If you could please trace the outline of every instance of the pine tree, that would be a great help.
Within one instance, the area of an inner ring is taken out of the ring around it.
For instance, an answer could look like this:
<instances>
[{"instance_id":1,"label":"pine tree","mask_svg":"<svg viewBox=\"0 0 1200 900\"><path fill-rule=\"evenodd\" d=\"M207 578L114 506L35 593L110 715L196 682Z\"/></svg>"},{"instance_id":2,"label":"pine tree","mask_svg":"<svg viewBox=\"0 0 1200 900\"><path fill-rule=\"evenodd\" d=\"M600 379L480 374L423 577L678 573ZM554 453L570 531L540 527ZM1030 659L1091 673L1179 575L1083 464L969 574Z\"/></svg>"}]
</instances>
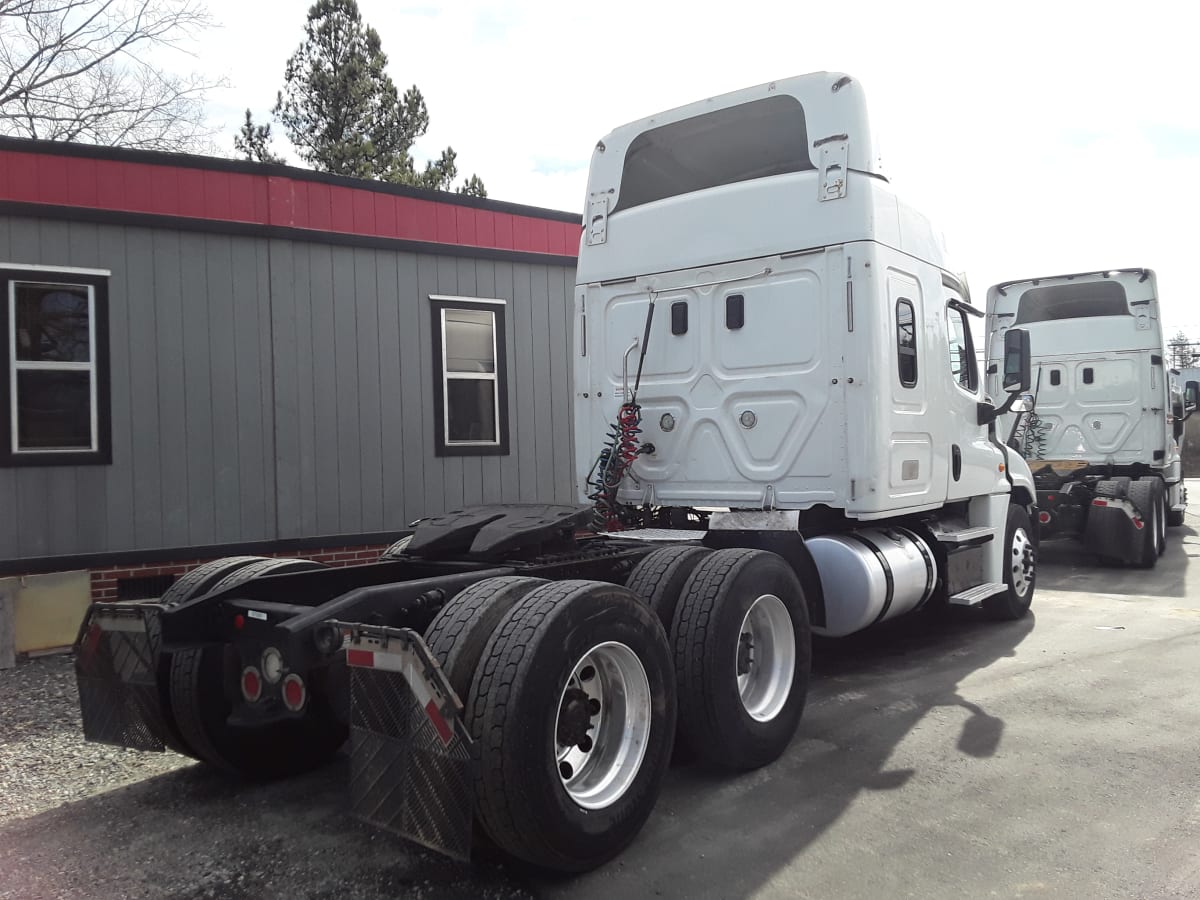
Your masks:
<instances>
[{"instance_id":1,"label":"pine tree","mask_svg":"<svg viewBox=\"0 0 1200 900\"><path fill-rule=\"evenodd\" d=\"M1186 368L1191 367L1196 363L1198 354L1194 351L1193 346L1188 337L1182 330L1178 330L1174 336L1168 341L1171 355L1171 365L1175 368Z\"/></svg>"},{"instance_id":2,"label":"pine tree","mask_svg":"<svg viewBox=\"0 0 1200 900\"><path fill-rule=\"evenodd\" d=\"M271 152L270 148L271 138L271 124L257 125L253 122L251 110L247 109L245 115L245 120L238 135L234 137L234 148L249 161L268 163L285 163L283 158Z\"/></svg>"},{"instance_id":3,"label":"pine tree","mask_svg":"<svg viewBox=\"0 0 1200 900\"><path fill-rule=\"evenodd\" d=\"M304 41L287 61L284 87L273 110L302 158L318 170L339 174L448 190L457 172L454 150L447 148L438 160L427 163L425 170L417 173L411 152L415 140L426 133L430 119L423 96L415 84L401 95L386 70L387 61L378 32L363 21L356 0L318 0L308 11Z\"/></svg>"}]
</instances>

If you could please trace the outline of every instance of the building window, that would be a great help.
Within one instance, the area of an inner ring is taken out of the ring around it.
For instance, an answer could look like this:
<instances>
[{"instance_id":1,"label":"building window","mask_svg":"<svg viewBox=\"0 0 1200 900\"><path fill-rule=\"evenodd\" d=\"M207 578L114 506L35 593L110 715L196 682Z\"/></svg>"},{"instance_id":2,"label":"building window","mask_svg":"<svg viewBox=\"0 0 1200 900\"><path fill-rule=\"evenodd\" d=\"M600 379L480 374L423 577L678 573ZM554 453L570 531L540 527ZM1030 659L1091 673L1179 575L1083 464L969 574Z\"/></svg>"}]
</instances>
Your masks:
<instances>
[{"instance_id":1,"label":"building window","mask_svg":"<svg viewBox=\"0 0 1200 900\"><path fill-rule=\"evenodd\" d=\"M947 310L948 314L948 340L950 371L960 386L968 391L975 392L977 385L977 372L972 338L965 312L952 307Z\"/></svg>"},{"instance_id":2,"label":"building window","mask_svg":"<svg viewBox=\"0 0 1200 900\"><path fill-rule=\"evenodd\" d=\"M896 308L898 368L899 380L903 387L915 387L918 379L918 361L914 309L911 300L901 298L897 301Z\"/></svg>"},{"instance_id":3,"label":"building window","mask_svg":"<svg viewBox=\"0 0 1200 900\"><path fill-rule=\"evenodd\" d=\"M435 414L437 431L435 448L437 455L500 455L508 453L508 436L504 300L432 296L435 357Z\"/></svg>"},{"instance_id":4,"label":"building window","mask_svg":"<svg viewBox=\"0 0 1200 900\"><path fill-rule=\"evenodd\" d=\"M108 273L65 269L0 267L0 284L4 299L0 350L4 383L0 392L3 426L0 442L0 465L66 465L107 464L111 462L108 381L107 291Z\"/></svg>"}]
</instances>

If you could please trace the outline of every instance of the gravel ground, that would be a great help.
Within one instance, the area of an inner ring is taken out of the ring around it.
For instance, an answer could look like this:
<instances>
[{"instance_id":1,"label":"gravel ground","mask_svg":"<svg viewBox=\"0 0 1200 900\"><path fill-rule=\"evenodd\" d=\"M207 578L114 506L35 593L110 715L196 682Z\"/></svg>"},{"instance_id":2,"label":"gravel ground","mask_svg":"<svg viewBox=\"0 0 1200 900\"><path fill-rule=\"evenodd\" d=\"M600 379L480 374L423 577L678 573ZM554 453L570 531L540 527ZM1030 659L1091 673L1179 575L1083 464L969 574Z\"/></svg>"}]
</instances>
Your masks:
<instances>
[{"instance_id":1,"label":"gravel ground","mask_svg":"<svg viewBox=\"0 0 1200 900\"><path fill-rule=\"evenodd\" d=\"M144 753L88 743L83 739L72 659L67 655L57 655L20 663L13 669L0 670L0 824L75 800L178 768L191 762L173 753Z\"/></svg>"},{"instance_id":2,"label":"gravel ground","mask_svg":"<svg viewBox=\"0 0 1200 900\"><path fill-rule=\"evenodd\" d=\"M530 896L520 876L485 861L469 867L430 853L352 819L347 810L348 760L343 757L309 775L270 784L238 783L176 754L129 751L83 741L72 660L64 654L33 660L0 672L0 900L151 898L254 900L260 898L374 900L385 898L524 898Z\"/></svg>"}]
</instances>

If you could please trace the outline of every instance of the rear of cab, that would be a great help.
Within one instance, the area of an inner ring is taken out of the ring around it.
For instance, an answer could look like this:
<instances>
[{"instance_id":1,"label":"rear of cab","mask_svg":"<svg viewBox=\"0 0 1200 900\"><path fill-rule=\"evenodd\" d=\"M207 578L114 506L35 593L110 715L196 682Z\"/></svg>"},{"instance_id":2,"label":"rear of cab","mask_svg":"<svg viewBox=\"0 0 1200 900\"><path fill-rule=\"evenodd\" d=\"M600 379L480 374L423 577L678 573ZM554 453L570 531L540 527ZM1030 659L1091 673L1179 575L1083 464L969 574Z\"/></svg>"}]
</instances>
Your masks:
<instances>
[{"instance_id":1,"label":"rear of cab","mask_svg":"<svg viewBox=\"0 0 1200 900\"><path fill-rule=\"evenodd\" d=\"M615 130L597 143L592 161L575 299L575 446L580 499L589 493L584 479L621 403L636 391L642 414L640 440L656 449L639 457L620 493L625 503L669 506L804 509L823 504L863 520L936 507L948 501L1008 493L1003 452L975 419L984 394L975 369L966 290L950 273L941 237L924 217L898 198L882 175L861 86L841 73L816 73L761 85L662 113Z\"/></svg>"}]
</instances>

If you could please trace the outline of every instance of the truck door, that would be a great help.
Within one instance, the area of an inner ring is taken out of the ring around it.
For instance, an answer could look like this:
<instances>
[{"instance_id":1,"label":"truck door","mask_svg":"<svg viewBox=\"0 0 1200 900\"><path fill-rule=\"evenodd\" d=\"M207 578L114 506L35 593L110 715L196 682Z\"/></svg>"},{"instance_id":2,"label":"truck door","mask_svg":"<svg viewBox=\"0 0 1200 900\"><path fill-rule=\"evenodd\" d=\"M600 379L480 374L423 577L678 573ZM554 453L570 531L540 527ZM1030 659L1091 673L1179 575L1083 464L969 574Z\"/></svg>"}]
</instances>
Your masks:
<instances>
[{"instance_id":1,"label":"truck door","mask_svg":"<svg viewBox=\"0 0 1200 900\"><path fill-rule=\"evenodd\" d=\"M956 288L946 286L946 304L944 308L945 344L938 361L940 372L932 373L941 383L948 428L944 431L948 445L944 449L948 459L947 500L963 499L993 493L1003 477L999 466L1003 459L1001 453L989 437L986 426L978 425L978 403L983 399L970 318L980 314L962 299Z\"/></svg>"}]
</instances>

